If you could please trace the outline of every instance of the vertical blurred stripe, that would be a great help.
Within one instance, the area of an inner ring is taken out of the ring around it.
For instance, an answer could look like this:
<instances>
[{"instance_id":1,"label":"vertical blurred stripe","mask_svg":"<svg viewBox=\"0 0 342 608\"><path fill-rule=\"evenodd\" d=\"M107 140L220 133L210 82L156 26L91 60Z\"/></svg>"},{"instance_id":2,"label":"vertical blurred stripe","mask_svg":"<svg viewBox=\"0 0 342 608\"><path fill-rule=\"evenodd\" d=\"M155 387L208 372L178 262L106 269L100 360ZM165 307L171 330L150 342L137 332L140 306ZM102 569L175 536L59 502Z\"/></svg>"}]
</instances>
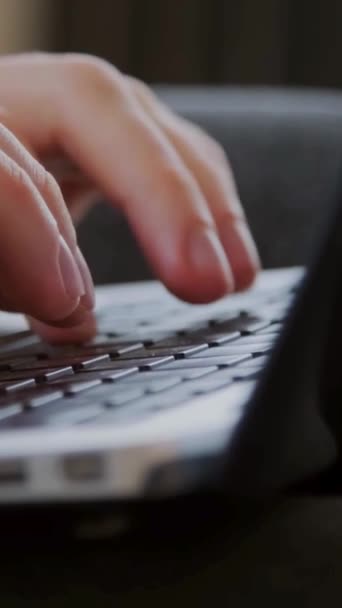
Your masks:
<instances>
[{"instance_id":1,"label":"vertical blurred stripe","mask_svg":"<svg viewBox=\"0 0 342 608\"><path fill-rule=\"evenodd\" d=\"M55 23L54 14L58 0L26 0L0 0L0 54L25 51L28 50L42 50L49 49L54 36Z\"/></svg>"}]
</instances>

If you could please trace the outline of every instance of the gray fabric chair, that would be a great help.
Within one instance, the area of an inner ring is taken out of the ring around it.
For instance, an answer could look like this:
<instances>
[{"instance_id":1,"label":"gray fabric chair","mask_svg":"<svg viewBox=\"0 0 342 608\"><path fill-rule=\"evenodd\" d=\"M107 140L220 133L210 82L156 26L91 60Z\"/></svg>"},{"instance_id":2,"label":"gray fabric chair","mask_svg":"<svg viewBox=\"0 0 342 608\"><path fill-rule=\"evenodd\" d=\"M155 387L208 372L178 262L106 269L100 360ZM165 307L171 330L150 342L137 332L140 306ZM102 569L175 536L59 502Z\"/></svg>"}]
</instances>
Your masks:
<instances>
[{"instance_id":1,"label":"gray fabric chair","mask_svg":"<svg viewBox=\"0 0 342 608\"><path fill-rule=\"evenodd\" d=\"M322 220L325 210L335 197L337 178L342 168L342 94L330 91L234 88L228 87L211 88L199 87L158 87L157 93L177 111L200 125L221 142L231 161L245 209L259 248L264 266L271 267L305 263L314 235ZM96 283L136 280L149 277L150 273L125 221L120 214L100 203L80 226L79 235L81 245L90 264Z\"/></svg>"}]
</instances>

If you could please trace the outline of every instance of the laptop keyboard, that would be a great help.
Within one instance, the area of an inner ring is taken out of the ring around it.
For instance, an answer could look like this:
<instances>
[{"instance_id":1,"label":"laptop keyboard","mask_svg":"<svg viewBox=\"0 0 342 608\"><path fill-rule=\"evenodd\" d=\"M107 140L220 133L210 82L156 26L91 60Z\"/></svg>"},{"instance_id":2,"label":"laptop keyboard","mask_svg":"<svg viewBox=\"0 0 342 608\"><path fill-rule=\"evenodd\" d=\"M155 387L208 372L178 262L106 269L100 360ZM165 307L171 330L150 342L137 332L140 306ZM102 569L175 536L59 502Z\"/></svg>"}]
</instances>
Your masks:
<instances>
[{"instance_id":1,"label":"laptop keyboard","mask_svg":"<svg viewBox=\"0 0 342 608\"><path fill-rule=\"evenodd\" d=\"M60 348L48 346L28 331L0 336L0 431L41 426L64 426L88 424L120 424L182 404L188 400L240 383L257 379L265 364L280 330L294 293L292 288L285 291L273 290L255 291L237 298L234 306L227 300L215 306L193 307L179 303L166 295L147 302L116 304L115 299L98 313L98 334L94 340L82 345Z\"/></svg>"}]
</instances>

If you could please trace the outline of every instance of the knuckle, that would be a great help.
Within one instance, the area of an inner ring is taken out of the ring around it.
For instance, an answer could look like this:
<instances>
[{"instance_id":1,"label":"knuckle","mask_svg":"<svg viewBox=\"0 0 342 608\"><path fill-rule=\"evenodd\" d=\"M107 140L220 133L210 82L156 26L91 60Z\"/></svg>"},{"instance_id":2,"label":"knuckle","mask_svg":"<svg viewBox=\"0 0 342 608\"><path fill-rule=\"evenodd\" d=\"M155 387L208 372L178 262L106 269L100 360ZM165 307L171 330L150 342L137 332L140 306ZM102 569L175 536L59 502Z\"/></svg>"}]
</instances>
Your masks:
<instances>
[{"instance_id":1,"label":"knuckle","mask_svg":"<svg viewBox=\"0 0 342 608\"><path fill-rule=\"evenodd\" d=\"M213 179L214 179L227 183L227 179L233 185L233 175L228 162L222 163L214 160L216 159L212 157L207 161L208 173L212 175Z\"/></svg>"},{"instance_id":2,"label":"knuckle","mask_svg":"<svg viewBox=\"0 0 342 608\"><path fill-rule=\"evenodd\" d=\"M224 165L228 165L228 161L226 153L224 147L220 143L208 136L207 137L207 143L208 151L213 163L219 163Z\"/></svg>"},{"instance_id":3,"label":"knuckle","mask_svg":"<svg viewBox=\"0 0 342 608\"><path fill-rule=\"evenodd\" d=\"M133 90L137 96L143 99L150 99L154 97L152 92L150 88L142 81L137 78L131 76L127 76L127 82L132 86Z\"/></svg>"},{"instance_id":4,"label":"knuckle","mask_svg":"<svg viewBox=\"0 0 342 608\"><path fill-rule=\"evenodd\" d=\"M200 148L202 148L205 153L206 157L213 163L219 163L225 165L229 165L228 160L226 152L222 144L220 143L210 135L203 129L197 125L186 123L189 128L189 136L193 139L194 143L200 144Z\"/></svg>"},{"instance_id":5,"label":"knuckle","mask_svg":"<svg viewBox=\"0 0 342 608\"><path fill-rule=\"evenodd\" d=\"M8 159L6 165L7 174L10 184L11 189L15 191L15 193L18 197L25 196L31 194L32 188L32 184L30 178L24 169L15 163L12 159Z\"/></svg>"},{"instance_id":6,"label":"knuckle","mask_svg":"<svg viewBox=\"0 0 342 608\"><path fill-rule=\"evenodd\" d=\"M45 192L47 188L48 176L46 171L44 167L38 162L32 158L29 168L29 173L32 180L35 185L40 191Z\"/></svg>"},{"instance_id":7,"label":"knuckle","mask_svg":"<svg viewBox=\"0 0 342 608\"><path fill-rule=\"evenodd\" d=\"M67 235L67 240L72 247L75 247L77 240L76 231L71 220L69 213L65 204L62 192L58 183L52 174L43 167L41 167L41 171L39 171L39 189L53 214L63 235L63 227L64 225Z\"/></svg>"},{"instance_id":8,"label":"knuckle","mask_svg":"<svg viewBox=\"0 0 342 608\"><path fill-rule=\"evenodd\" d=\"M43 192L44 198L51 199L57 199L61 196L60 189L55 179L50 172L46 171L45 168L40 165L37 166L35 172L35 181L39 188Z\"/></svg>"},{"instance_id":9,"label":"knuckle","mask_svg":"<svg viewBox=\"0 0 342 608\"><path fill-rule=\"evenodd\" d=\"M190 195L192 189L191 178L187 174L176 162L168 161L161 163L159 170L159 176L169 193L173 195L176 201L180 199Z\"/></svg>"},{"instance_id":10,"label":"knuckle","mask_svg":"<svg viewBox=\"0 0 342 608\"><path fill-rule=\"evenodd\" d=\"M105 60L91 55L75 54L66 54L63 58L63 63L71 77L71 81L74 86L96 92L96 95L103 97L121 97L125 89L125 79L118 69Z\"/></svg>"}]
</instances>

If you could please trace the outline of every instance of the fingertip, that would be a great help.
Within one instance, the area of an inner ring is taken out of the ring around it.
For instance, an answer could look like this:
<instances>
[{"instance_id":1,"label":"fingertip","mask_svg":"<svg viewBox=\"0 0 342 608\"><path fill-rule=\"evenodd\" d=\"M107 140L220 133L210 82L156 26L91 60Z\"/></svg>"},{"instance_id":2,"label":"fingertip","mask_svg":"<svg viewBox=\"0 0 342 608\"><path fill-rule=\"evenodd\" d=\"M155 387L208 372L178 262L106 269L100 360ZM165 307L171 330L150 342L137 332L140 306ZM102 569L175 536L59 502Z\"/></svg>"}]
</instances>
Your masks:
<instances>
[{"instance_id":1,"label":"fingertip","mask_svg":"<svg viewBox=\"0 0 342 608\"><path fill-rule=\"evenodd\" d=\"M174 247L173 264L165 264L163 268L159 268L159 274L171 292L181 299L193 304L205 304L218 299L234 291L234 278L229 262L214 228L200 225L192 227L186 239L183 247Z\"/></svg>"},{"instance_id":2,"label":"fingertip","mask_svg":"<svg viewBox=\"0 0 342 608\"><path fill-rule=\"evenodd\" d=\"M85 289L85 294L81 298L81 303L88 311L92 310L95 306L95 293L94 286L90 271L87 263L79 247L77 247L75 255L75 259L80 273L82 278Z\"/></svg>"},{"instance_id":3,"label":"fingertip","mask_svg":"<svg viewBox=\"0 0 342 608\"><path fill-rule=\"evenodd\" d=\"M234 219L230 216L223 220L218 227L222 243L225 251L229 259L234 278L235 286L236 291L244 290L250 287L255 280L257 275L261 268L261 261L255 244L247 224L242 218Z\"/></svg>"},{"instance_id":4,"label":"fingertip","mask_svg":"<svg viewBox=\"0 0 342 608\"><path fill-rule=\"evenodd\" d=\"M96 320L94 314L88 311L82 309L76 311L63 321L47 323L31 318L28 319L32 330L40 336L45 341L51 344L58 345L75 344L84 342L94 337L96 333Z\"/></svg>"}]
</instances>

